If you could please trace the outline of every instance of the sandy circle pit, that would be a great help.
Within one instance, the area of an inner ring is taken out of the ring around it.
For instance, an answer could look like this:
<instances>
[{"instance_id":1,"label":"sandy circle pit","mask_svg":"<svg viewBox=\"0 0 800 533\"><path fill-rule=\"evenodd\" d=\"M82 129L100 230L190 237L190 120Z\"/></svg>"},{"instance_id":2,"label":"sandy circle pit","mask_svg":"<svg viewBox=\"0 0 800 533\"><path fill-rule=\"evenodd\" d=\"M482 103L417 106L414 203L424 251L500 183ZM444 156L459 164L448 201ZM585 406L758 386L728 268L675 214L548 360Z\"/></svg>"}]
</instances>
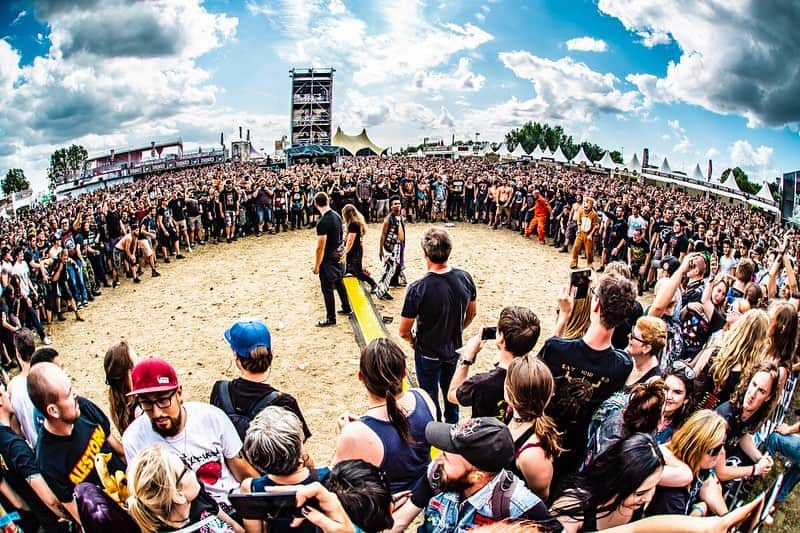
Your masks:
<instances>
[{"instance_id":1,"label":"sandy circle pit","mask_svg":"<svg viewBox=\"0 0 800 533\"><path fill-rule=\"evenodd\" d=\"M138 286L126 279L118 289L104 289L104 294L83 312L86 323L70 321L53 325L52 336L79 393L108 409L102 362L106 350L121 339L129 340L141 357L156 355L175 365L187 400L207 401L214 381L236 377L230 349L223 337L224 330L241 317L263 318L271 330L274 359L269 382L297 398L313 434L307 446L319 465L329 462L336 439L335 418L343 412L362 413L366 405L365 391L356 378L359 353L351 325L344 319L334 328L315 329L314 323L325 316L318 278L311 273L315 234L311 229L258 238L248 237L231 244L198 246L188 259L160 266L163 276L152 280L147 272ZM568 255L507 230L491 230L482 225L459 224L449 229L455 242L450 264L470 271L477 285L477 317L465 333L465 340L485 325L495 325L501 308L511 304L528 306L536 312L543 324L537 350L554 328L557 294L568 281ZM426 224L407 225L406 275L410 283L426 272L419 243ZM413 352L396 336L405 289L393 289L394 301L378 301L382 313L395 319L386 327L392 337L400 341L408 356L409 371L413 371ZM372 224L365 238L365 267L375 275L381 267L377 255L380 226ZM494 346L485 346L472 372L489 369L496 354Z\"/></svg>"}]
</instances>

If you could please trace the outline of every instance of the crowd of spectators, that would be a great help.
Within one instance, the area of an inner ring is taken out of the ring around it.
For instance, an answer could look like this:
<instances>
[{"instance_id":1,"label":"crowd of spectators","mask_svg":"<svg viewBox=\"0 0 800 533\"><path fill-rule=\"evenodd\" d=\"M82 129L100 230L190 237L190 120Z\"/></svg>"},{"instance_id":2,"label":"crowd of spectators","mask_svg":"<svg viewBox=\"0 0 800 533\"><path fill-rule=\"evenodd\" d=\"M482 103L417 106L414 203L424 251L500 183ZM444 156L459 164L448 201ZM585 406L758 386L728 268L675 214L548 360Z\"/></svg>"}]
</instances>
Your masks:
<instances>
[{"instance_id":1,"label":"crowd of spectators","mask_svg":"<svg viewBox=\"0 0 800 533\"><path fill-rule=\"evenodd\" d=\"M0 388L0 502L5 513L16 511L23 530L70 531L80 524L85 531L261 531L265 523L244 502L265 502L276 489L295 490L298 515L278 512L267 520L270 530L374 531L406 529L421 514L423 531L461 531L509 519L540 531L727 531L750 507L730 512L756 478L770 476L778 454L790 461L776 502L783 503L800 478L800 424L784 420L795 387L799 292L794 270L800 248L794 235L762 212L625 178L551 166L395 158L346 159L331 167L301 166L271 172L245 163L167 173L36 209L3 225L0 318L6 364L20 371ZM157 277L157 266L208 242L225 243L315 225L314 196L325 191L335 211L345 211L346 231L362 232L365 223L400 217L404 223L433 222L482 224L537 237L542 246L551 244L594 267L585 295L570 286L558 297L558 322L544 343L536 309L508 303L491 326L464 342L461 335L482 299L470 274L447 264L452 245L446 228L428 228L421 243L428 273L407 287L398 337L414 347L417 388L405 388L406 355L393 339L379 339L362 348L358 375L369 408L361 414L342 413L330 465L321 466L304 447L312 432L301 411L303 400L268 384L274 355L269 327L260 322L238 322L225 332L240 378L214 383L210 399L186 398L173 365L159 358L141 359L127 342L109 348L103 363L110 394L105 409L77 393L55 348L36 345L34 330L49 345L42 325L66 309L79 313L104 285L114 287L125 274L136 283L146 267ZM491 351L496 363L492 371L469 374L482 350ZM461 406L472 409L469 417L459 416ZM652 304L639 300L652 289Z\"/></svg>"}]
</instances>

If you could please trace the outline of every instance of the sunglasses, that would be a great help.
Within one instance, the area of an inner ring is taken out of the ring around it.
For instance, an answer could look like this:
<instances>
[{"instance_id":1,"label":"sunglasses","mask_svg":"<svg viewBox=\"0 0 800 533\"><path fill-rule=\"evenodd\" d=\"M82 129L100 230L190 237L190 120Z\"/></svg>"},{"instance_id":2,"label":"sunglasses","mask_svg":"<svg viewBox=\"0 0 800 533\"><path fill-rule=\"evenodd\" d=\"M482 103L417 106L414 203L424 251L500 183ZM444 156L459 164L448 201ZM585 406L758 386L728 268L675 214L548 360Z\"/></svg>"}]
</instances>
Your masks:
<instances>
[{"instance_id":1,"label":"sunglasses","mask_svg":"<svg viewBox=\"0 0 800 533\"><path fill-rule=\"evenodd\" d=\"M707 454L712 457L714 457L718 456L721 452L722 448L724 447L724 443L708 450Z\"/></svg>"},{"instance_id":2,"label":"sunglasses","mask_svg":"<svg viewBox=\"0 0 800 533\"><path fill-rule=\"evenodd\" d=\"M670 369L674 372L679 372L683 374L687 380L694 380L696 375L695 371L688 365L682 361L676 361L672 363Z\"/></svg>"}]
</instances>

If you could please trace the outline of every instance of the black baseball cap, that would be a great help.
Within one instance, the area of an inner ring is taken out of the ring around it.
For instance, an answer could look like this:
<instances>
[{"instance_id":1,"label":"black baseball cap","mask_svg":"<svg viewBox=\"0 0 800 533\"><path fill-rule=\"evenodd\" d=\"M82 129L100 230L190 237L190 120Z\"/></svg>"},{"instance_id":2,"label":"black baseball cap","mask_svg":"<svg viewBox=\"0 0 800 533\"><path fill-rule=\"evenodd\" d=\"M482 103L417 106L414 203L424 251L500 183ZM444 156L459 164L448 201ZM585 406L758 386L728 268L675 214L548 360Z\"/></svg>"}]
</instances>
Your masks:
<instances>
[{"instance_id":1,"label":"black baseball cap","mask_svg":"<svg viewBox=\"0 0 800 533\"><path fill-rule=\"evenodd\" d=\"M514 453L514 442L508 427L495 418L483 417L468 419L457 424L449 424L437 422L430 422L426 425L425 432L426 438L431 445L444 451L460 455L475 467L486 472L498 472L509 465L513 459Z\"/></svg>"}]
</instances>

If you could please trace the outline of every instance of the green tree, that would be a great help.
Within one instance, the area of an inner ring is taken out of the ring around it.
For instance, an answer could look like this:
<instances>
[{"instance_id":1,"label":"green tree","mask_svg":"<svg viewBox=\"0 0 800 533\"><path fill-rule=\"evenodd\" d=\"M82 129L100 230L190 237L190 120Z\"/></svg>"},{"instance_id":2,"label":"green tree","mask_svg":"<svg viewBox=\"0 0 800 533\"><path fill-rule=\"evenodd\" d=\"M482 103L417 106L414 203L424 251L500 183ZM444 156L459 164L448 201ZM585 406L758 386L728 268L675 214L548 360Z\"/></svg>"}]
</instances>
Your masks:
<instances>
[{"instance_id":1,"label":"green tree","mask_svg":"<svg viewBox=\"0 0 800 533\"><path fill-rule=\"evenodd\" d=\"M88 158L88 151L81 145L72 144L69 148L60 148L54 151L50 157L50 164L48 168L48 178L51 183L51 189L55 187L55 182L60 178L66 175L77 172L83 169L85 163Z\"/></svg>"},{"instance_id":2,"label":"green tree","mask_svg":"<svg viewBox=\"0 0 800 533\"><path fill-rule=\"evenodd\" d=\"M527 122L522 126L509 131L504 138L511 151L518 144L522 144L525 151L529 153L538 145L544 150L553 151L560 146L565 156L569 159L574 158L582 146L587 156L593 161L601 159L606 150L601 147L586 140L576 145L572 136L565 132L562 126L552 126L535 122ZM610 154L616 163L622 163L621 153L615 151Z\"/></svg>"},{"instance_id":3,"label":"green tree","mask_svg":"<svg viewBox=\"0 0 800 533\"><path fill-rule=\"evenodd\" d=\"M9 169L3 182L2 185L3 192L7 195L11 194L15 192L27 190L30 186L30 185L26 178L23 169L15 168L13 169Z\"/></svg>"},{"instance_id":4,"label":"green tree","mask_svg":"<svg viewBox=\"0 0 800 533\"><path fill-rule=\"evenodd\" d=\"M722 172L721 183L724 183L732 174L736 183L736 184L741 191L751 194L757 194L762 185L751 181L745 172L739 167L729 168Z\"/></svg>"}]
</instances>

